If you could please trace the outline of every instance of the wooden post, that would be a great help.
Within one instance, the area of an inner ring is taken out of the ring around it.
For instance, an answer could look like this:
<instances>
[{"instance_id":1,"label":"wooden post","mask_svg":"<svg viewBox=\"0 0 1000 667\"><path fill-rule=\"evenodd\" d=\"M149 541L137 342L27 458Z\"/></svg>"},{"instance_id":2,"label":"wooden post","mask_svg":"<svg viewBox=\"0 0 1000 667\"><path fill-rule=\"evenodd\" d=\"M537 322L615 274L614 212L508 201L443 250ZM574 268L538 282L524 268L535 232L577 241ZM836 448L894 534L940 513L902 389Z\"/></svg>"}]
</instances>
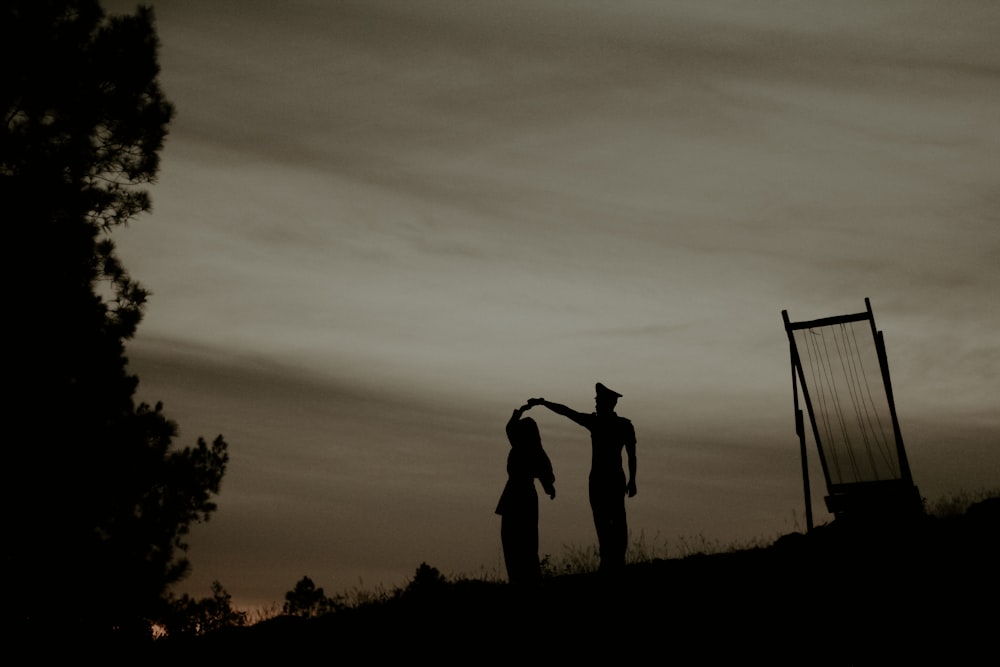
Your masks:
<instances>
[{"instance_id":1,"label":"wooden post","mask_svg":"<svg viewBox=\"0 0 1000 667\"><path fill-rule=\"evenodd\" d=\"M795 415L795 426L800 445L800 455L803 483L807 532L811 532L813 528L813 519L811 499L811 490L808 471L808 462L803 411L799 407L798 384L798 358L796 349L789 326L790 323L786 309L782 313L785 325L790 341L790 351L793 397L793 403Z\"/></svg>"}]
</instances>

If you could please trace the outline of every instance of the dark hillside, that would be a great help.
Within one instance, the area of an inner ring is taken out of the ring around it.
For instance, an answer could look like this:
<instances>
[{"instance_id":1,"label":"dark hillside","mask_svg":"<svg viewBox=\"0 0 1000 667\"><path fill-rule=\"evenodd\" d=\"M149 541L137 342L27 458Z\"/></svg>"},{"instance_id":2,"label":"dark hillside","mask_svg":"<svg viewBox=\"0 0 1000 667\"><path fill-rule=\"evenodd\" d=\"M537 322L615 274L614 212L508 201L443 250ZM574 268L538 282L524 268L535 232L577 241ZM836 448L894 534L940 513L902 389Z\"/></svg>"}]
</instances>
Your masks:
<instances>
[{"instance_id":1,"label":"dark hillside","mask_svg":"<svg viewBox=\"0 0 1000 667\"><path fill-rule=\"evenodd\" d=\"M502 583L460 581L410 588L391 600L310 619L279 617L245 628L234 628L183 642L160 641L153 656L175 664L194 658L237 664L256 664L263 656L320 655L351 660L363 656L374 662L424 660L440 663L493 664L510 660L555 664L610 659L626 664L641 661L723 664L753 663L810 665L913 664L974 664L989 655L996 659L1000 620L997 607L1000 521L1000 498L978 503L963 515L946 519L926 518L909 525L873 528L826 525L807 534L789 534L767 548L633 564L616 581L589 574L548 578L540 590L521 593Z\"/></svg>"}]
</instances>

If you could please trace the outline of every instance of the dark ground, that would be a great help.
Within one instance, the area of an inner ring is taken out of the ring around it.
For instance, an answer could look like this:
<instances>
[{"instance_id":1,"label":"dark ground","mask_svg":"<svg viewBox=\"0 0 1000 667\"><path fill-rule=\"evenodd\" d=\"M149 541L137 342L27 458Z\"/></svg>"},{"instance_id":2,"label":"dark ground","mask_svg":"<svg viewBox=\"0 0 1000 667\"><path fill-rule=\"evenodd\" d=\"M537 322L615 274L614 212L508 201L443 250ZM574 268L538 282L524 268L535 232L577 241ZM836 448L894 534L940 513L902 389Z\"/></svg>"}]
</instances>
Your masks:
<instances>
[{"instance_id":1,"label":"dark ground","mask_svg":"<svg viewBox=\"0 0 1000 667\"><path fill-rule=\"evenodd\" d=\"M630 565L617 579L591 574L549 577L538 591L516 591L506 584L476 581L440 582L410 589L396 599L311 619L279 617L245 628L232 628L202 637L180 641L162 640L141 657L141 664L283 664L287 662L409 662L498 664L510 661L555 665L600 661L629 664L948 665L1000 664L1000 606L998 579L1000 520L1000 497L974 505L965 515L944 519L924 517L909 523L871 527L832 523L808 533L787 535L769 547L722 554L695 556Z\"/></svg>"}]
</instances>

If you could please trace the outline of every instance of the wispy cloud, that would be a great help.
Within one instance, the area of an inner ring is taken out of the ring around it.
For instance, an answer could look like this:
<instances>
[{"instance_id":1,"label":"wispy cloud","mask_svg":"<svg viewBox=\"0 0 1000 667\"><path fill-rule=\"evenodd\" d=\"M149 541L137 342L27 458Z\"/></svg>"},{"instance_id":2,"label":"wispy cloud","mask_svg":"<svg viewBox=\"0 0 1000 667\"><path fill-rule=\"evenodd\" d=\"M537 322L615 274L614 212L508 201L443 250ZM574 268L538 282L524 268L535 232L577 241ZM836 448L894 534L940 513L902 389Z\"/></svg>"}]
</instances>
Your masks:
<instances>
[{"instance_id":1,"label":"wispy cloud","mask_svg":"<svg viewBox=\"0 0 1000 667\"><path fill-rule=\"evenodd\" d=\"M184 429L220 422L238 448L218 519L228 540L241 540L249 512L261 512L270 526L292 521L269 509L321 498L308 532L328 521L351 533L359 523L347 506L379 508L378 529L364 539L398 552L406 573L428 546L413 523L469 560L494 558L493 491L502 486L502 424L513 405L536 392L586 409L597 379L625 388L642 443L663 443L662 449L641 450L642 480L655 502L635 505L636 525L652 532L686 526L778 526L799 494L786 342L779 311L802 319L863 310L867 296L886 335L900 413L995 434L992 404L999 372L995 287L1000 277L996 184L1000 137L994 111L1000 105L998 11L992 1L928 2L601 3L195 2L173 0L157 6L165 90L179 108L154 196L155 213L118 237L127 266L155 292L133 356L150 377L146 389L173 397ZM586 467L586 451L555 419L546 426L564 468ZM590 538L585 500L570 493L557 521L580 541ZM218 360L231 354L275 364L259 376ZM356 553L310 537L348 570L359 562ZM933 449L923 425L906 434L923 453ZM177 345L210 351L195 363ZM159 374L150 358L179 365ZM482 544L457 547L459 532ZM977 448L978 467L997 463Z\"/></svg>"}]
</instances>

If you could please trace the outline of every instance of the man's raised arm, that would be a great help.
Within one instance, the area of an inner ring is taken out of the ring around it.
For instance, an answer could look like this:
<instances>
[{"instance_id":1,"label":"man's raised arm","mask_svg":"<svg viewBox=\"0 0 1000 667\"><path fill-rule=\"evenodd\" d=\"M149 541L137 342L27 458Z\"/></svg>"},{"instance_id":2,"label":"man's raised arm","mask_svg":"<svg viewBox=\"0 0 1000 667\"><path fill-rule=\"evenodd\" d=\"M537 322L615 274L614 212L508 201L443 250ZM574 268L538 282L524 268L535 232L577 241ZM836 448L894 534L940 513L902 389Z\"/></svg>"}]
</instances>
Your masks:
<instances>
[{"instance_id":1,"label":"man's raised arm","mask_svg":"<svg viewBox=\"0 0 1000 667\"><path fill-rule=\"evenodd\" d=\"M589 415L578 412L564 405L546 400L542 398L533 398L528 400L527 405L532 406L540 405L547 408L557 414L564 416L585 427Z\"/></svg>"}]
</instances>

